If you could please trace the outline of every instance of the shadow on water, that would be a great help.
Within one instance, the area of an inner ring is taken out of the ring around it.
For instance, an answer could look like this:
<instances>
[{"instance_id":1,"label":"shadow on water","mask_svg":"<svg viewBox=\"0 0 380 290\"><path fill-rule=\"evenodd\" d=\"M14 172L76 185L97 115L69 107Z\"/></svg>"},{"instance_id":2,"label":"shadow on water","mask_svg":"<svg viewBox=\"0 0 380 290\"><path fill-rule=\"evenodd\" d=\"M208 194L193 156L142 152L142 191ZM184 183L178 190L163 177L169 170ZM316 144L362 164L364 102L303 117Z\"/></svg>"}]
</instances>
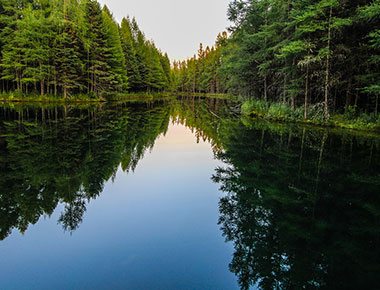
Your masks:
<instances>
[{"instance_id":1,"label":"shadow on water","mask_svg":"<svg viewBox=\"0 0 380 290\"><path fill-rule=\"evenodd\" d=\"M241 120L234 111L234 106L222 99L204 99L195 97L146 102L139 102L97 107L0 107L0 239L5 239L15 228L24 233L30 224L36 224L42 215L51 215L60 203L65 206L59 220L65 230L72 232L81 225L88 202L100 195L106 182L114 179L119 168L126 172L133 171L146 152L152 149L157 138L167 132L170 122L187 126L199 140L209 140L216 158L223 161L223 166L215 170L212 180L220 185L224 194L219 204L221 230L226 240L234 244L234 254L229 268L237 277L241 288L278 289L379 289L377 273L380 273L380 172L380 138L356 135L348 131L315 128L264 122L259 120Z\"/></svg>"}]
</instances>

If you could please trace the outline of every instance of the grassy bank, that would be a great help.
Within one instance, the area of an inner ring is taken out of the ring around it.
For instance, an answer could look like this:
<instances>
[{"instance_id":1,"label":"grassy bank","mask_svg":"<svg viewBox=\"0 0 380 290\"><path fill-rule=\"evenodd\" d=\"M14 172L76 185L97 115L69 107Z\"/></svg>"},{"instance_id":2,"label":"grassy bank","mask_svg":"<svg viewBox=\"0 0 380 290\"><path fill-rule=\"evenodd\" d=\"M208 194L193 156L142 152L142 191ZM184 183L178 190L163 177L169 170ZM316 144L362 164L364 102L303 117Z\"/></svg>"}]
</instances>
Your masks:
<instances>
[{"instance_id":1,"label":"grassy bank","mask_svg":"<svg viewBox=\"0 0 380 290\"><path fill-rule=\"evenodd\" d=\"M307 113L308 119L304 120L304 107L299 107L293 110L289 105L282 103L269 103L264 101L251 99L244 103L241 110L243 115L251 116L255 116L271 120L283 122L291 122L311 124L315 125L346 128L356 130L363 130L380 132L380 114L377 115L373 113L369 114L358 112L355 106L350 106L346 113L338 113L332 114L328 120L325 119L324 108L323 104L310 105Z\"/></svg>"},{"instance_id":2,"label":"grassy bank","mask_svg":"<svg viewBox=\"0 0 380 290\"><path fill-rule=\"evenodd\" d=\"M78 103L115 102L136 100L136 101L157 99L166 98L174 96L185 96L187 97L192 96L196 97L217 98L224 99L234 97L227 94L217 94L195 93L184 93L162 92L156 92L120 93L112 94L102 97L98 97L93 94L83 94L71 95L65 99L63 96L46 95L42 96L38 94L26 94L16 91L8 93L0 93L0 102L7 103L15 102L32 103Z\"/></svg>"},{"instance_id":3,"label":"grassy bank","mask_svg":"<svg viewBox=\"0 0 380 290\"><path fill-rule=\"evenodd\" d=\"M137 93L121 93L113 95L106 97L107 101L128 101L139 100L137 101L144 100L148 100L166 98L173 96L173 93L169 92L141 92Z\"/></svg>"},{"instance_id":4,"label":"grassy bank","mask_svg":"<svg viewBox=\"0 0 380 290\"><path fill-rule=\"evenodd\" d=\"M65 98L62 96L46 95L42 96L37 94L28 94L28 95L15 91L17 92L4 93L0 93L0 102L7 103L17 102L22 103L91 103L110 102L114 102L134 100L143 100L160 98L167 97L171 96L172 94L167 92L163 92L159 93L155 92L151 93L146 92L138 93L121 93L108 95L103 97L99 97L93 94L84 94L70 95L69 97Z\"/></svg>"},{"instance_id":5,"label":"grassy bank","mask_svg":"<svg viewBox=\"0 0 380 290\"><path fill-rule=\"evenodd\" d=\"M74 96L70 96L66 98L62 96L46 95L42 96L37 94L28 94L28 95L15 91L16 92L4 93L0 93L0 101L6 103L10 102L31 103L89 103L104 102L107 100L104 98L98 97L94 95L90 94L79 94Z\"/></svg>"},{"instance_id":6,"label":"grassy bank","mask_svg":"<svg viewBox=\"0 0 380 290\"><path fill-rule=\"evenodd\" d=\"M197 97L214 98L218 98L222 99L231 98L236 98L235 96L228 94L218 93L200 93L182 92L177 92L173 95L177 96L192 97Z\"/></svg>"}]
</instances>

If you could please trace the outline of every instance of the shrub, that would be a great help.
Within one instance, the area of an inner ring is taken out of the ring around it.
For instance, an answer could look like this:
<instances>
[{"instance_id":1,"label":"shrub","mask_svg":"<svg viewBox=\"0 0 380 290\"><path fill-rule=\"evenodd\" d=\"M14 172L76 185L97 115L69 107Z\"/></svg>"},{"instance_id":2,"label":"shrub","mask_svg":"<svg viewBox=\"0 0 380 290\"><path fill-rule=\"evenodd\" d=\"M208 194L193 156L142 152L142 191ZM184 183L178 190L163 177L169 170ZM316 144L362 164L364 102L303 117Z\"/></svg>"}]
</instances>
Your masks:
<instances>
[{"instance_id":1,"label":"shrub","mask_svg":"<svg viewBox=\"0 0 380 290\"><path fill-rule=\"evenodd\" d=\"M353 106L349 106L347 109L347 110L344 115L346 120L351 120L355 118L357 114L357 106L355 105Z\"/></svg>"},{"instance_id":2,"label":"shrub","mask_svg":"<svg viewBox=\"0 0 380 290\"><path fill-rule=\"evenodd\" d=\"M16 98L23 98L24 96L23 92L20 90L16 90L13 92L13 96Z\"/></svg>"}]
</instances>

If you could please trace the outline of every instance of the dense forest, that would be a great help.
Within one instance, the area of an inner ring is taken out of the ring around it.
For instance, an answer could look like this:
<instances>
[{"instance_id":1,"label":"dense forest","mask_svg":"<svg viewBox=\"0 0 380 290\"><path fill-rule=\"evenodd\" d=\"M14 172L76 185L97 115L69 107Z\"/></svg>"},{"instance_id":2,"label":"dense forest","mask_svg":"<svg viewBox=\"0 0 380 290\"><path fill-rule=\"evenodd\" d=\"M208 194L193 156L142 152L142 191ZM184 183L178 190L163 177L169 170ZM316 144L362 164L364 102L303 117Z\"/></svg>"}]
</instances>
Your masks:
<instances>
[{"instance_id":1,"label":"dense forest","mask_svg":"<svg viewBox=\"0 0 380 290\"><path fill-rule=\"evenodd\" d=\"M171 82L170 62L168 56L157 49L153 41L147 40L144 34L140 29L135 19L124 18L119 26L106 6L102 7L96 0L1 0L0 5L0 91L5 92L14 91L16 95L26 95L30 94L51 95L69 97L74 94L87 94L94 96L102 97L120 92L159 91L168 88Z\"/></svg>"},{"instance_id":2,"label":"dense forest","mask_svg":"<svg viewBox=\"0 0 380 290\"><path fill-rule=\"evenodd\" d=\"M125 17L119 25L106 5L102 7L96 0L3 0L0 4L0 91L6 94L10 92L15 96L43 95L69 97L75 95L84 95L92 97L103 97L129 92L158 92L171 89L183 93L229 93L251 99L245 105L243 112L295 120L303 119L319 122L334 120L335 125L360 116L360 121L346 126L359 128L364 124L371 124L371 129L380 127L379 108L380 80L380 4L379 0L362 2L343 0L299 1L269 0L258 1L234 0L229 4L228 17L231 22L229 33L225 32L219 34L213 47L200 45L198 52L188 60L170 62L168 55L161 52L151 40L147 40L134 18ZM345 115L341 118L336 118L337 114Z\"/></svg>"},{"instance_id":3,"label":"dense forest","mask_svg":"<svg viewBox=\"0 0 380 290\"><path fill-rule=\"evenodd\" d=\"M218 37L216 46L203 52L202 46L197 56L176 65L176 86L178 91L197 92L228 92L269 102L280 102L288 105L292 109L301 108L302 117L306 119L317 110L321 111L325 121L332 113L359 109L363 112L370 113L377 117L379 110L380 78L380 4L379 0L371 1L327 0L312 1L264 0L260 1L234 0L229 5L228 16L231 23L229 38Z\"/></svg>"},{"instance_id":4,"label":"dense forest","mask_svg":"<svg viewBox=\"0 0 380 290\"><path fill-rule=\"evenodd\" d=\"M221 93L226 91L226 86L225 79L220 76L219 69L221 66L222 52L223 44L227 38L227 32L218 35L216 43L210 48L208 45L204 50L202 42L201 43L197 54L185 61L173 61L173 85L178 92L197 93Z\"/></svg>"}]
</instances>

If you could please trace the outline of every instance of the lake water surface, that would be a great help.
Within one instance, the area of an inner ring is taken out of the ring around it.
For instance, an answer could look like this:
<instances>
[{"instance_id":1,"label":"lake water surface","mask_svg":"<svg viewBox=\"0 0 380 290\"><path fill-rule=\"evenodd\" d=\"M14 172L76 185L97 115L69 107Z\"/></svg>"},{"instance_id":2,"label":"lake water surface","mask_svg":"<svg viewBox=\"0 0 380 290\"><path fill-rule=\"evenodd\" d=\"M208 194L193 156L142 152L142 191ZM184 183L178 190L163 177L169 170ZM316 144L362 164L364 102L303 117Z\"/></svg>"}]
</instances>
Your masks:
<instances>
[{"instance_id":1,"label":"lake water surface","mask_svg":"<svg viewBox=\"0 0 380 290\"><path fill-rule=\"evenodd\" d=\"M0 289L277 289L379 289L380 255L380 138L375 135L359 134L344 130L315 128L245 119L236 114L236 104L222 99L206 99L190 97L97 106L40 106L2 105L0 112Z\"/></svg>"}]
</instances>

